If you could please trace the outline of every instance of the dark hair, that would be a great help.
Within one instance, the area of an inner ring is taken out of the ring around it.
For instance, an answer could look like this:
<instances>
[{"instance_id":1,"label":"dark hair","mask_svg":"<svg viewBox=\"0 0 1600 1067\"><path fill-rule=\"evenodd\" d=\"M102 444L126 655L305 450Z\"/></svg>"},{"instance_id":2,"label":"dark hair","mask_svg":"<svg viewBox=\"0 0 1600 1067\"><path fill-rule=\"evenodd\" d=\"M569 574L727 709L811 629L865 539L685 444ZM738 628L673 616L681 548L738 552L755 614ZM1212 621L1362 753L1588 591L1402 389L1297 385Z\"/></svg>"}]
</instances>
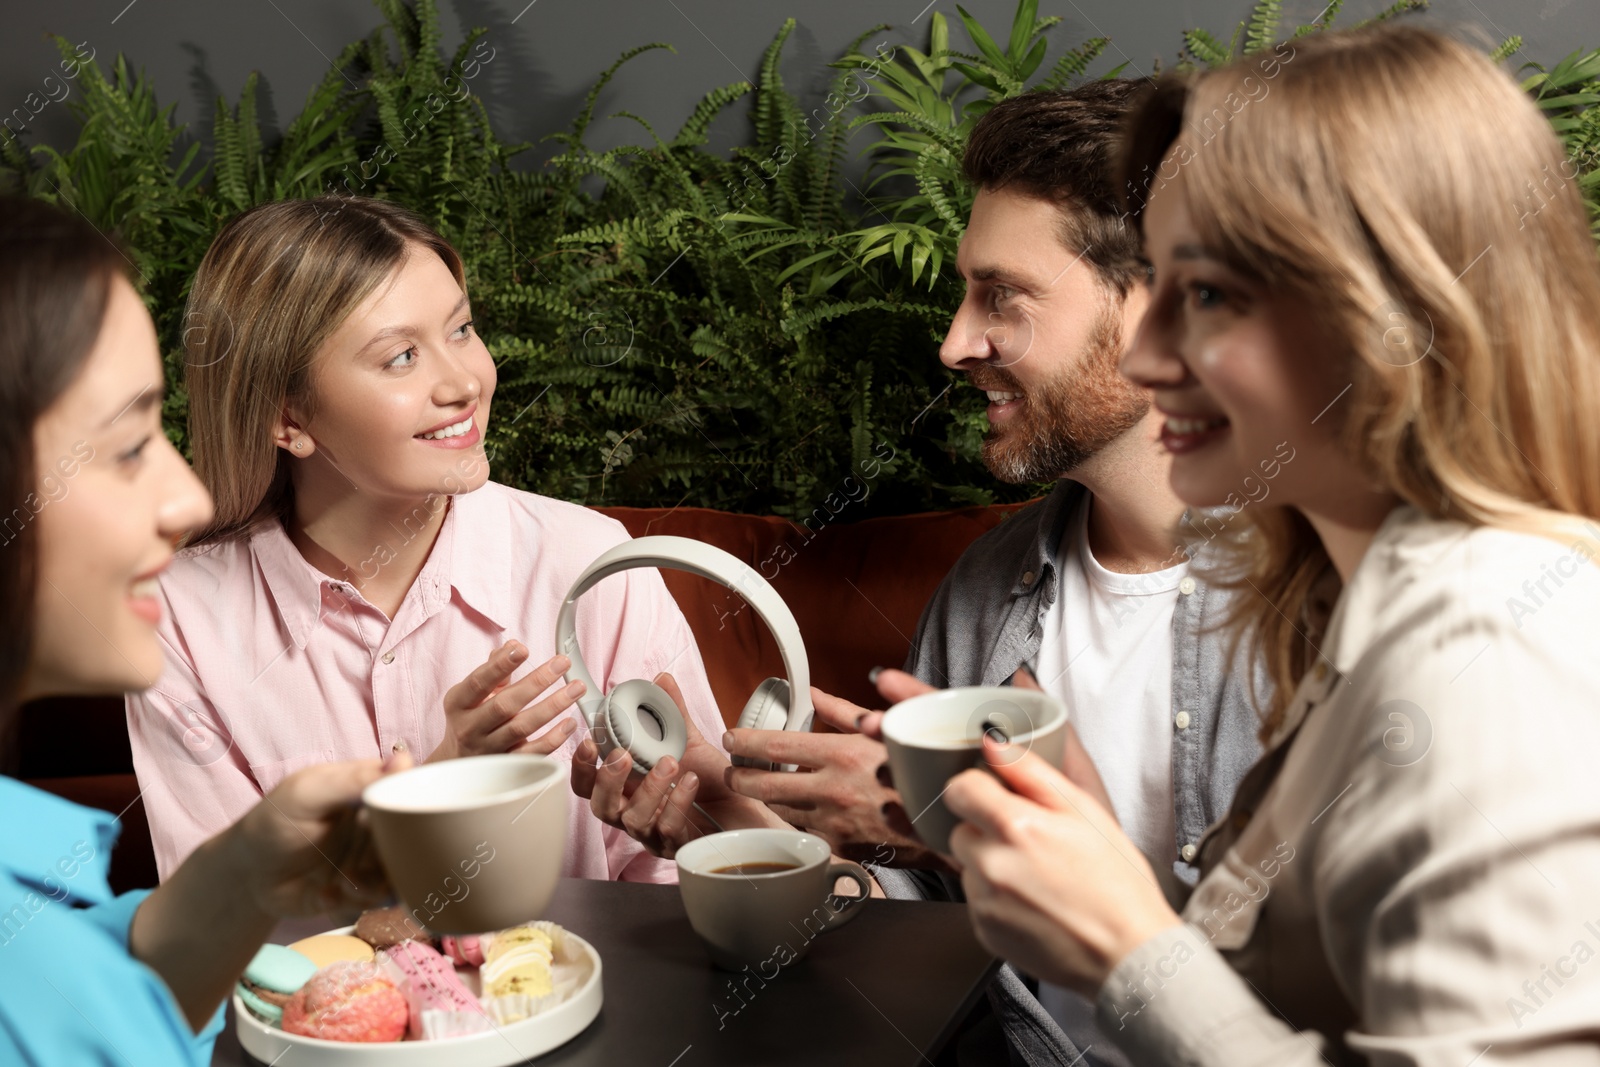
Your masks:
<instances>
[{"instance_id":1,"label":"dark hair","mask_svg":"<svg viewBox=\"0 0 1600 1067\"><path fill-rule=\"evenodd\" d=\"M0 195L0 387L0 547L0 616L7 620L0 636L0 727L7 722L18 699L31 652L37 564L35 460L33 434L37 420L67 388L79 372L100 331L115 275L127 273L127 263L118 246L81 218L40 201Z\"/></svg>"},{"instance_id":2,"label":"dark hair","mask_svg":"<svg viewBox=\"0 0 1600 1067\"><path fill-rule=\"evenodd\" d=\"M976 189L998 190L1007 187L1057 204L1061 211L1060 239L1074 253L1081 252L1103 280L1125 297L1134 282L1144 277L1138 234L1126 221L1117 193L1115 167L1120 138L1128 112L1147 85L1141 81L1111 79L1091 81L1069 90L1037 90L999 102L978 120L969 138L962 160L963 172Z\"/></svg>"}]
</instances>

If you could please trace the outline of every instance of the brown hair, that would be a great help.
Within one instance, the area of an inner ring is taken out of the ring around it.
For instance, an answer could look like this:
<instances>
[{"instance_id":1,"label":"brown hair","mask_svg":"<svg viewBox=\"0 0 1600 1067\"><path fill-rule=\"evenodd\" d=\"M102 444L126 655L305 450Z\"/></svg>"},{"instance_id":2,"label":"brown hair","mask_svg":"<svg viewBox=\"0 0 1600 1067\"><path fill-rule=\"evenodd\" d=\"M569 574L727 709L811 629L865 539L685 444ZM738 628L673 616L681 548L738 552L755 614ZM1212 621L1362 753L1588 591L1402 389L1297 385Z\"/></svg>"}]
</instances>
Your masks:
<instances>
[{"instance_id":1,"label":"brown hair","mask_svg":"<svg viewBox=\"0 0 1600 1067\"><path fill-rule=\"evenodd\" d=\"M128 264L118 245L79 217L40 201L9 196L0 197L0 394L0 505L6 509L0 520L0 615L8 620L0 637L0 723L10 719L31 655L37 575L35 422L65 391L79 373L100 332L115 277L128 275Z\"/></svg>"},{"instance_id":2,"label":"brown hair","mask_svg":"<svg viewBox=\"0 0 1600 1067\"><path fill-rule=\"evenodd\" d=\"M414 244L435 252L465 289L462 261L450 244L416 214L398 205L368 198L327 196L262 204L228 221L211 244L196 274L186 310L184 336L191 447L195 472L216 501L213 521L190 540L192 545L242 536L263 520L282 520L293 508L291 462L273 442L272 427L287 402L313 409L312 374L316 353L351 313L395 271Z\"/></svg>"},{"instance_id":3,"label":"brown hair","mask_svg":"<svg viewBox=\"0 0 1600 1067\"><path fill-rule=\"evenodd\" d=\"M1133 115L1119 174L1130 212L1140 219L1145 190L1182 168L1193 225L1208 249L1235 270L1305 301L1346 356L1352 388L1339 407L1344 447L1370 481L1432 517L1582 540L1575 516L1600 516L1600 265L1577 182L1567 175L1561 144L1535 105L1487 56L1441 33L1412 25L1388 24L1360 30L1316 35L1207 73L1166 76ZM1264 595L1239 597L1238 632L1252 632L1277 689L1264 729L1271 730L1315 657L1336 575L1317 536L1299 511L1260 504L1238 515L1234 583Z\"/></svg>"},{"instance_id":4,"label":"brown hair","mask_svg":"<svg viewBox=\"0 0 1600 1067\"><path fill-rule=\"evenodd\" d=\"M1144 83L1120 79L1094 80L1069 90L1036 90L997 103L974 124L961 161L964 174L975 188L997 190L1007 187L1056 204L1060 209L1062 243L1089 262L1103 281L1125 297L1134 283L1143 277L1137 231L1125 224L1114 175L1115 149L1129 109Z\"/></svg>"}]
</instances>

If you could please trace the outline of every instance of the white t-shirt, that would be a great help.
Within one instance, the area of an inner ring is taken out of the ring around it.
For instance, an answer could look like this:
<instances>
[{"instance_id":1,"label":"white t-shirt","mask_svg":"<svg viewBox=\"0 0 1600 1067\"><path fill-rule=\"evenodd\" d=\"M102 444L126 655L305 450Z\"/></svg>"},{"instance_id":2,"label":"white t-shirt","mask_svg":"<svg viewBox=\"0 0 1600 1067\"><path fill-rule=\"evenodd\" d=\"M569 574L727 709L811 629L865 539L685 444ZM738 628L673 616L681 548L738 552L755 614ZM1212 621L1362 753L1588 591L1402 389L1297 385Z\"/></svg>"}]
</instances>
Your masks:
<instances>
[{"instance_id":1,"label":"white t-shirt","mask_svg":"<svg viewBox=\"0 0 1600 1067\"><path fill-rule=\"evenodd\" d=\"M1064 701L1072 724L1100 774L1124 832L1155 863L1177 859L1171 762L1173 617L1187 563L1151 573L1129 574L1108 571L1094 559L1086 537L1092 498L1086 493L1062 536L1057 599L1045 618L1036 676L1042 688ZM1040 983L1040 1002L1081 1050L1093 1045L1084 1062L1119 1066L1127 1061L1093 1026L1094 1006L1085 998L1062 987Z\"/></svg>"}]
</instances>

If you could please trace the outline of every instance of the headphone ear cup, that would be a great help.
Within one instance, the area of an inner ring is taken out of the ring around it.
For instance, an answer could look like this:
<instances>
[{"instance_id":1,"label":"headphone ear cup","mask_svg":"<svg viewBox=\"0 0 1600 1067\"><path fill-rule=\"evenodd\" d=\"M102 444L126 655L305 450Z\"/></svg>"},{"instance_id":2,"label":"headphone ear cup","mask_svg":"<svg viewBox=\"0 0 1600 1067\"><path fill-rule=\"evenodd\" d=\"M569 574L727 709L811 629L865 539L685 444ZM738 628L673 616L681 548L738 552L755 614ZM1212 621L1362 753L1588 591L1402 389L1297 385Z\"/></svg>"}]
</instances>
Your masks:
<instances>
[{"instance_id":1,"label":"headphone ear cup","mask_svg":"<svg viewBox=\"0 0 1600 1067\"><path fill-rule=\"evenodd\" d=\"M647 771L666 755L681 760L688 742L688 734L682 711L665 691L653 683L642 679L632 679L617 685L608 695L600 717L608 733L611 746L625 750L630 754L638 771Z\"/></svg>"},{"instance_id":2,"label":"headphone ear cup","mask_svg":"<svg viewBox=\"0 0 1600 1067\"><path fill-rule=\"evenodd\" d=\"M761 682L748 700L736 723L736 728L764 730L783 730L787 724L791 691L787 681L779 678L768 678ZM795 770L794 765L777 765L764 760L733 756L733 765L765 770Z\"/></svg>"}]
</instances>

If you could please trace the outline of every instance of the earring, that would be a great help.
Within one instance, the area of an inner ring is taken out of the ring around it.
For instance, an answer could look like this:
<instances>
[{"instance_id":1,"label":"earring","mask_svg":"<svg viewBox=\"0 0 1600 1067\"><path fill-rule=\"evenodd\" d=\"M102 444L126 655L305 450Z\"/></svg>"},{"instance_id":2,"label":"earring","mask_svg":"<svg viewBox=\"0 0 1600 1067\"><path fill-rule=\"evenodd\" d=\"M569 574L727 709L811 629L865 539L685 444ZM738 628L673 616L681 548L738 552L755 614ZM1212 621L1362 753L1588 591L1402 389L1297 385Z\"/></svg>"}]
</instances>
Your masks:
<instances>
[{"instance_id":1,"label":"earring","mask_svg":"<svg viewBox=\"0 0 1600 1067\"><path fill-rule=\"evenodd\" d=\"M296 441L293 446L297 450L303 449L304 445L304 441Z\"/></svg>"}]
</instances>

